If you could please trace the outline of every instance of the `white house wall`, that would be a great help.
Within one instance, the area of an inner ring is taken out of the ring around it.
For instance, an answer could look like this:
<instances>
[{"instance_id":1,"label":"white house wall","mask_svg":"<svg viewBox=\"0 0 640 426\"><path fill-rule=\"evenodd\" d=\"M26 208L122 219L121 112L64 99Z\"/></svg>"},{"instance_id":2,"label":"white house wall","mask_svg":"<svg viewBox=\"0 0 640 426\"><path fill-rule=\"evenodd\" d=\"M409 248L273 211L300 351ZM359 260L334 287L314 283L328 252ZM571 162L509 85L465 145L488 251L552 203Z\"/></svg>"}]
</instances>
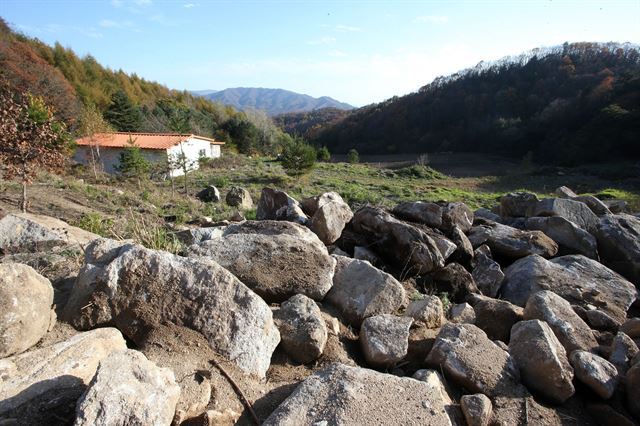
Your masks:
<instances>
[{"instance_id":1,"label":"white house wall","mask_svg":"<svg viewBox=\"0 0 640 426\"><path fill-rule=\"evenodd\" d=\"M198 159L202 157L213 158L220 157L220 145L214 145L207 141L197 139L193 138L189 138L180 145L176 145L167 150L167 154L175 158L179 158L183 151L190 165L190 170L195 170L199 168ZM172 171L172 176L179 176L183 175L183 170L179 168Z\"/></svg>"}]
</instances>

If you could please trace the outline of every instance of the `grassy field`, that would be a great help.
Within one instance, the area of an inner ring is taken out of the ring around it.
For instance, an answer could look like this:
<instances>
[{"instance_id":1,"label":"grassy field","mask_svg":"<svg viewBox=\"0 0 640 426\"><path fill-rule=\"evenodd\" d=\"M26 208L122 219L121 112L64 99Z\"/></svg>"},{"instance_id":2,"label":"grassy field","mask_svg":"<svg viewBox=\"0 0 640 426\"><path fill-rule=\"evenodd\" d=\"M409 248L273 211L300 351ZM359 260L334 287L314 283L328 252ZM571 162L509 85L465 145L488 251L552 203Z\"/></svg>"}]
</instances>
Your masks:
<instances>
[{"instance_id":1,"label":"grassy field","mask_svg":"<svg viewBox=\"0 0 640 426\"><path fill-rule=\"evenodd\" d=\"M62 176L44 174L29 189L32 212L54 216L101 235L118 238L133 238L151 247L180 250L165 225L164 217L174 216L177 226L207 215L215 221L228 219L235 211L224 203L204 203L195 198L194 193L208 185L216 185L224 196L232 186L242 186L249 190L256 204L262 188L268 186L285 190L296 199L315 195L327 191L337 191L355 209L367 203L390 207L402 201L421 200L463 201L473 208L494 206L503 193L519 190L534 192L541 197L551 196L557 186L566 185L578 192L594 194L602 198L617 198L627 200L632 211L640 211L640 176L635 165L605 165L588 169L539 169L495 175L479 176L471 170L472 164L467 161L462 177L449 176L423 165L402 163L395 167L393 163L352 164L344 163L320 163L307 175L300 177L287 176L278 162L271 159L253 158L228 153L223 157L212 161L188 175L188 193L184 190L182 178L160 181L143 180L139 187L136 181L105 175L96 181L89 170L79 167ZM0 208L7 212L17 210L21 186L13 182L0 181ZM255 209L244 212L247 218L255 218ZM483 172L487 173L485 160L482 164Z\"/></svg>"}]
</instances>

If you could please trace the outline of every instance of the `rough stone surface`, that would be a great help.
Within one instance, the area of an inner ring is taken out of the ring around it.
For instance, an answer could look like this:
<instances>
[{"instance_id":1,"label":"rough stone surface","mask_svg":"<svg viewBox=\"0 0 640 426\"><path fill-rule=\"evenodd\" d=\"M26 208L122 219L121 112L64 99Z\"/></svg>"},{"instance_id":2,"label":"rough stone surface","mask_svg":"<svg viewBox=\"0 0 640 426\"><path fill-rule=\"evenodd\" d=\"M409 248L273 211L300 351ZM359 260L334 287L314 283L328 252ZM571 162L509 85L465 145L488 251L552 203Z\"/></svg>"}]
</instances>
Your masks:
<instances>
[{"instance_id":1,"label":"rough stone surface","mask_svg":"<svg viewBox=\"0 0 640 426\"><path fill-rule=\"evenodd\" d=\"M469 232L474 222L474 213L467 205L461 202L451 202L447 203L439 203L442 207L442 225L439 229L449 232L457 225L464 233Z\"/></svg>"},{"instance_id":2,"label":"rough stone surface","mask_svg":"<svg viewBox=\"0 0 640 426\"><path fill-rule=\"evenodd\" d=\"M245 210L253 208L253 201L249 192L249 191L241 187L233 186L229 190L225 198L227 205L240 208Z\"/></svg>"},{"instance_id":3,"label":"rough stone surface","mask_svg":"<svg viewBox=\"0 0 640 426\"><path fill-rule=\"evenodd\" d=\"M285 220L305 225L308 221L308 217L303 211L301 205L296 200L289 196L286 192L277 190L270 188L263 188L257 208L256 215L256 220Z\"/></svg>"},{"instance_id":4,"label":"rough stone surface","mask_svg":"<svg viewBox=\"0 0 640 426\"><path fill-rule=\"evenodd\" d=\"M372 250L366 247L359 246L355 246L354 249L353 258L356 259L368 261L370 263L375 266L381 263L380 257ZM334 254L340 254L335 252L334 252Z\"/></svg>"},{"instance_id":5,"label":"rough stone surface","mask_svg":"<svg viewBox=\"0 0 640 426\"><path fill-rule=\"evenodd\" d=\"M581 195L583 196L578 196L573 199L577 201L581 202L587 205L595 214L599 216L612 214L612 213L606 204L602 201L596 197L592 195Z\"/></svg>"},{"instance_id":6,"label":"rough stone surface","mask_svg":"<svg viewBox=\"0 0 640 426\"><path fill-rule=\"evenodd\" d=\"M468 265L474 257L474 252L473 247L471 243L466 235L458 226L454 226L450 233L451 241L456 245L456 249L452 256L452 260L462 264Z\"/></svg>"},{"instance_id":7,"label":"rough stone surface","mask_svg":"<svg viewBox=\"0 0 640 426\"><path fill-rule=\"evenodd\" d=\"M627 397L627 402L629 409L636 418L640 418L640 362L628 370L626 376L625 385Z\"/></svg>"},{"instance_id":8,"label":"rough stone surface","mask_svg":"<svg viewBox=\"0 0 640 426\"><path fill-rule=\"evenodd\" d=\"M56 319L55 312L52 308L54 292L51 282L29 266L17 263L0 263L0 358L20 353L34 345L54 326Z\"/></svg>"},{"instance_id":9,"label":"rough stone surface","mask_svg":"<svg viewBox=\"0 0 640 426\"><path fill-rule=\"evenodd\" d=\"M575 377L590 388L603 399L607 399L611 398L618 384L618 372L615 366L603 358L589 352L577 350L572 352L569 359L575 373Z\"/></svg>"},{"instance_id":10,"label":"rough stone surface","mask_svg":"<svg viewBox=\"0 0 640 426\"><path fill-rule=\"evenodd\" d=\"M636 298L636 288L621 276L595 261L580 255L569 255L556 258L549 261L539 256L531 256L518 260L505 269L505 279L501 288L502 297L519 306L524 306L530 295L540 290L549 290L561 296L573 304L589 309L589 305L595 306L615 320L620 323L625 320L627 311Z\"/></svg>"},{"instance_id":11,"label":"rough stone surface","mask_svg":"<svg viewBox=\"0 0 640 426\"><path fill-rule=\"evenodd\" d=\"M475 314L475 320L474 324L483 330L491 340L498 340L508 344L512 326L523 318L523 309L504 300L500 300L480 295L473 295L467 299L473 307Z\"/></svg>"},{"instance_id":12,"label":"rough stone surface","mask_svg":"<svg viewBox=\"0 0 640 426\"><path fill-rule=\"evenodd\" d=\"M465 395L460 398L460 402L461 408L468 426L487 426L491 420L492 412L492 404L490 399L483 394L479 393L480 394Z\"/></svg>"},{"instance_id":13,"label":"rough stone surface","mask_svg":"<svg viewBox=\"0 0 640 426\"><path fill-rule=\"evenodd\" d=\"M619 323L604 312L596 309L591 310L587 310L585 314L586 322L594 329L615 330L619 325Z\"/></svg>"},{"instance_id":14,"label":"rough stone surface","mask_svg":"<svg viewBox=\"0 0 640 426\"><path fill-rule=\"evenodd\" d=\"M450 312L450 318L451 322L460 324L467 323L474 324L476 319L475 311L471 305L465 302L466 303L456 304L452 305Z\"/></svg>"},{"instance_id":15,"label":"rough stone surface","mask_svg":"<svg viewBox=\"0 0 640 426\"><path fill-rule=\"evenodd\" d=\"M446 267L431 273L422 279L427 287L437 290L439 292L447 292L451 300L457 303L463 302L469 294L478 293L479 291L471 274L461 265L457 263L449 263Z\"/></svg>"},{"instance_id":16,"label":"rough stone surface","mask_svg":"<svg viewBox=\"0 0 640 426\"><path fill-rule=\"evenodd\" d=\"M411 317L417 322L423 323L425 325L429 328L439 328L443 322L444 316L443 305L441 299L436 296L428 295L423 298L424 299L412 301L407 308L404 315Z\"/></svg>"},{"instance_id":17,"label":"rough stone surface","mask_svg":"<svg viewBox=\"0 0 640 426\"><path fill-rule=\"evenodd\" d=\"M595 232L602 261L610 268L614 270L633 282L636 286L640 288L640 219L627 214L602 216Z\"/></svg>"},{"instance_id":18,"label":"rough stone surface","mask_svg":"<svg viewBox=\"0 0 640 426\"><path fill-rule=\"evenodd\" d=\"M490 397L501 395L510 394L512 390L519 382L519 372L509 354L492 342L481 329L471 324L463 324L459 325L448 323L443 325L426 360L427 364L441 368L450 379L457 384L473 392L483 393Z\"/></svg>"},{"instance_id":19,"label":"rough stone surface","mask_svg":"<svg viewBox=\"0 0 640 426\"><path fill-rule=\"evenodd\" d=\"M326 344L328 332L321 312L315 301L299 293L281 304L280 308L275 314L275 320L281 335L281 343L284 349L291 358L300 363L310 363L321 356Z\"/></svg>"},{"instance_id":20,"label":"rough stone surface","mask_svg":"<svg viewBox=\"0 0 640 426\"><path fill-rule=\"evenodd\" d=\"M362 350L367 363L375 367L390 367L402 360L407 355L408 345L409 329L414 319L407 317L401 317L388 314L383 314L370 317L364 320L361 326L359 338Z\"/></svg>"},{"instance_id":21,"label":"rough stone surface","mask_svg":"<svg viewBox=\"0 0 640 426\"><path fill-rule=\"evenodd\" d=\"M444 266L444 259L434 240L424 232L416 227L398 220L381 209L367 206L362 208L355 213L353 221L354 230L360 234L365 236L374 249L390 263L403 270L406 276L422 274Z\"/></svg>"},{"instance_id":22,"label":"rough stone surface","mask_svg":"<svg viewBox=\"0 0 640 426\"><path fill-rule=\"evenodd\" d=\"M515 192L504 195L500 199L500 216L505 217L525 217L528 210L537 204L538 200L536 194L525 192Z\"/></svg>"},{"instance_id":23,"label":"rough stone surface","mask_svg":"<svg viewBox=\"0 0 640 426\"><path fill-rule=\"evenodd\" d=\"M198 244L204 241L210 240L221 237L224 232L224 227L203 227L201 228L193 228L180 231L174 234L182 243L188 246L194 244Z\"/></svg>"},{"instance_id":24,"label":"rough stone surface","mask_svg":"<svg viewBox=\"0 0 640 426\"><path fill-rule=\"evenodd\" d=\"M613 199L607 199L609 200L604 200L603 202L612 214L618 214L623 213L626 211L628 204L627 202L623 200Z\"/></svg>"},{"instance_id":25,"label":"rough stone surface","mask_svg":"<svg viewBox=\"0 0 640 426\"><path fill-rule=\"evenodd\" d=\"M598 255L596 238L588 232L563 217L557 216L549 217L531 217L526 219L525 226L526 230L537 230L541 231L555 241L559 247L559 255L575 254L581 254L593 259L598 260Z\"/></svg>"},{"instance_id":26,"label":"rough stone surface","mask_svg":"<svg viewBox=\"0 0 640 426\"><path fill-rule=\"evenodd\" d=\"M474 211L474 224L476 219L485 219L489 221L496 222L501 222L502 220L501 216L488 209L484 208L480 208Z\"/></svg>"},{"instance_id":27,"label":"rough stone surface","mask_svg":"<svg viewBox=\"0 0 640 426\"><path fill-rule=\"evenodd\" d=\"M623 332L627 335L633 339L640 338L640 318L630 318L621 325L620 326L619 331Z\"/></svg>"},{"instance_id":28,"label":"rough stone surface","mask_svg":"<svg viewBox=\"0 0 640 426\"><path fill-rule=\"evenodd\" d=\"M96 273L86 279L79 277L78 282L93 281L89 288L93 288L83 309L71 315L73 326L84 329L113 323L130 338L136 342L143 331L154 325L168 321L186 326L199 331L206 337L212 348L233 361L245 372L263 376L269 366L271 355L280 340L279 333L273 321L271 312L267 304L229 272L214 261L202 258L184 258L164 252L151 250L138 246L121 248L119 255L109 262L94 265Z\"/></svg>"},{"instance_id":29,"label":"rough stone surface","mask_svg":"<svg viewBox=\"0 0 640 426\"><path fill-rule=\"evenodd\" d=\"M62 418L68 423L72 421L76 403L93 377L100 361L111 353L126 350L126 343L120 332L112 328L103 328L78 334L60 343L0 360L0 419L6 420L13 419L20 424L47 424L55 416Z\"/></svg>"},{"instance_id":30,"label":"rough stone surface","mask_svg":"<svg viewBox=\"0 0 640 426\"><path fill-rule=\"evenodd\" d=\"M141 353L133 350L128 350L110 354L101 361L95 375L88 388L79 400L77 405L75 426L128 424L155 425L170 424L173 419L181 388L176 384L172 370L158 367Z\"/></svg>"},{"instance_id":31,"label":"rough stone surface","mask_svg":"<svg viewBox=\"0 0 640 426\"><path fill-rule=\"evenodd\" d=\"M366 369L334 364L304 380L296 389L269 417L263 424L264 426L343 425L357 424L394 425L400 424L409 425L425 424L446 426L452 424L447 412L448 406L452 404L443 384L433 375L428 383L410 378L402 378Z\"/></svg>"},{"instance_id":32,"label":"rough stone surface","mask_svg":"<svg viewBox=\"0 0 640 426\"><path fill-rule=\"evenodd\" d=\"M597 348L598 344L588 325L578 316L566 300L551 291L539 291L531 296L528 301L524 310L524 320L531 320L537 319L547 323L563 346L566 352L570 353L575 350L579 350L590 351Z\"/></svg>"},{"instance_id":33,"label":"rough stone surface","mask_svg":"<svg viewBox=\"0 0 640 426\"><path fill-rule=\"evenodd\" d=\"M620 375L625 375L630 365L632 359L640 352L638 347L632 339L623 332L618 332L615 337L611 346L611 353L608 360L615 366Z\"/></svg>"},{"instance_id":34,"label":"rough stone surface","mask_svg":"<svg viewBox=\"0 0 640 426\"><path fill-rule=\"evenodd\" d=\"M570 365L564 348L547 323L537 320L530 320L517 323L513 326L509 346L509 352L520 370L520 375L524 384L531 390L557 403L563 403L574 394L575 390L572 383L574 372Z\"/></svg>"},{"instance_id":35,"label":"rough stone surface","mask_svg":"<svg viewBox=\"0 0 640 426\"><path fill-rule=\"evenodd\" d=\"M432 238L445 261L450 258L457 249L457 246L450 240L441 233L441 231L434 230L423 226L420 230Z\"/></svg>"},{"instance_id":36,"label":"rough stone surface","mask_svg":"<svg viewBox=\"0 0 640 426\"><path fill-rule=\"evenodd\" d=\"M532 254L536 254L545 257L551 257L557 254L558 248L557 244L551 239L543 233L539 231L524 231L502 224L485 221L481 221L479 225L472 228L468 236L470 241L475 248L483 244L487 244L493 253L510 258L521 258Z\"/></svg>"},{"instance_id":37,"label":"rough stone surface","mask_svg":"<svg viewBox=\"0 0 640 426\"><path fill-rule=\"evenodd\" d=\"M438 204L430 202L417 201L415 202L404 202L397 205L392 212L395 216L409 221L423 224L435 228L442 228L442 220L443 208Z\"/></svg>"},{"instance_id":38,"label":"rough stone surface","mask_svg":"<svg viewBox=\"0 0 640 426\"><path fill-rule=\"evenodd\" d=\"M478 288L484 295L495 298L498 294L500 288L504 279L504 274L499 264L492 259L487 253L489 249L488 246L480 246L482 247L486 247L486 250L480 250L480 248L475 251L474 259L475 265L472 272L472 276Z\"/></svg>"},{"instance_id":39,"label":"rough stone surface","mask_svg":"<svg viewBox=\"0 0 640 426\"><path fill-rule=\"evenodd\" d=\"M577 194L572 190L566 186L561 186L557 188L556 187L555 194L562 198L572 199L573 198L577 197Z\"/></svg>"},{"instance_id":40,"label":"rough stone surface","mask_svg":"<svg viewBox=\"0 0 640 426\"><path fill-rule=\"evenodd\" d=\"M204 202L220 202L221 198L220 192L217 187L213 186L214 185L210 185L200 191L196 194L196 198L197 198Z\"/></svg>"},{"instance_id":41,"label":"rough stone surface","mask_svg":"<svg viewBox=\"0 0 640 426\"><path fill-rule=\"evenodd\" d=\"M205 241L188 249L188 257L205 257L213 260L228 270L269 303L283 301L296 294L303 294L315 300L322 300L331 287L335 264L325 247L308 243L304 240L287 234L266 235L257 233L247 234L234 233L212 240Z\"/></svg>"},{"instance_id":42,"label":"rough stone surface","mask_svg":"<svg viewBox=\"0 0 640 426\"><path fill-rule=\"evenodd\" d=\"M589 232L594 232L599 221L598 217L591 211L587 205L581 202L573 200L561 198L548 198L540 201L530 208L527 213L527 217L544 216L560 216L572 222L581 228Z\"/></svg>"},{"instance_id":43,"label":"rough stone surface","mask_svg":"<svg viewBox=\"0 0 640 426\"><path fill-rule=\"evenodd\" d=\"M318 205L309 224L310 229L317 234L321 241L327 245L332 244L339 239L345 226L353 217L353 213L347 203L345 203L341 196L334 192L328 192L318 196Z\"/></svg>"},{"instance_id":44,"label":"rough stone surface","mask_svg":"<svg viewBox=\"0 0 640 426\"><path fill-rule=\"evenodd\" d=\"M27 213L9 214L0 219L0 252L7 253L29 251L46 251L53 247L67 245L84 247L91 241L99 237L99 236L79 228L71 226L65 222L51 217Z\"/></svg>"},{"instance_id":45,"label":"rough stone surface","mask_svg":"<svg viewBox=\"0 0 640 426\"><path fill-rule=\"evenodd\" d=\"M223 235L224 237L237 234L256 234L269 236L280 235L282 234L291 236L304 241L317 247L322 250L326 250L325 246L313 232L306 227L297 223L287 221L265 220L250 220L242 223L230 225L225 228Z\"/></svg>"},{"instance_id":46,"label":"rough stone surface","mask_svg":"<svg viewBox=\"0 0 640 426\"><path fill-rule=\"evenodd\" d=\"M345 321L355 326L359 326L364 319L374 315L394 313L407 304L407 297L403 286L392 276L374 267L367 262L340 256L333 256L337 261L333 282L333 286L327 295L326 300L338 308Z\"/></svg>"}]
</instances>

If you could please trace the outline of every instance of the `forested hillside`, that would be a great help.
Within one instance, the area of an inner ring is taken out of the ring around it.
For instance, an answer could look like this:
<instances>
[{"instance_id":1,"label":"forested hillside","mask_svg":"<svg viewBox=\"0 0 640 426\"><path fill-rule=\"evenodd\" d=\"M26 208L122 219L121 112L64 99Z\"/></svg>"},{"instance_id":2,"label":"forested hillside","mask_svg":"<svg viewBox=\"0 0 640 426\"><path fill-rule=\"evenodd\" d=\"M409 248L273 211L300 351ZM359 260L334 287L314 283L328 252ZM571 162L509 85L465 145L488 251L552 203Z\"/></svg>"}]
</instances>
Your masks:
<instances>
[{"instance_id":1,"label":"forested hillside","mask_svg":"<svg viewBox=\"0 0 640 426\"><path fill-rule=\"evenodd\" d=\"M415 93L365 107L355 111L339 122L328 126L313 139L317 145L327 145L332 152L340 153L355 148L361 153L371 154L458 151L497 153L519 158L526 157L539 161L568 164L619 158L640 160L640 55L638 46L626 44L575 43L547 49L537 49L517 57L510 57L494 63L480 63L477 67L446 77L438 78Z\"/></svg>"},{"instance_id":2,"label":"forested hillside","mask_svg":"<svg viewBox=\"0 0 640 426\"><path fill-rule=\"evenodd\" d=\"M69 130L79 136L88 128L96 127L81 121L96 116L86 112L96 110L107 119L107 123L115 130L161 132L171 131L190 132L213 137L233 143L243 152L272 151L286 135L276 127L266 115L254 112L247 114L184 91L172 90L162 85L119 70L115 71L101 65L91 56L79 57L71 50L57 43L52 47L38 40L15 32L0 17L0 79L5 80L16 90L42 97L47 104L53 108L56 118L66 123Z\"/></svg>"},{"instance_id":3,"label":"forested hillside","mask_svg":"<svg viewBox=\"0 0 640 426\"><path fill-rule=\"evenodd\" d=\"M305 112L296 112L277 115L273 119L276 125L291 135L298 135L308 140L315 139L325 127L337 123L351 113L347 110L335 108L323 108L317 110Z\"/></svg>"}]
</instances>

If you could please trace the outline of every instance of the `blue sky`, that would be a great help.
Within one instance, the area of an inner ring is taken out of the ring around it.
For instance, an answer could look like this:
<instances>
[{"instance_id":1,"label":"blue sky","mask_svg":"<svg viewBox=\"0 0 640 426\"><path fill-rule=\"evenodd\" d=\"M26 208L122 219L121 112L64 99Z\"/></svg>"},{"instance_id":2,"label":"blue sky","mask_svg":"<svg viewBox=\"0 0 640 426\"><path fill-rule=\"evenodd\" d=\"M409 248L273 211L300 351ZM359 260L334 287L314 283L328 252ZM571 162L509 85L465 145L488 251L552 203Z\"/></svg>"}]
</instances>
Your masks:
<instances>
[{"instance_id":1,"label":"blue sky","mask_svg":"<svg viewBox=\"0 0 640 426\"><path fill-rule=\"evenodd\" d=\"M566 41L597 41L640 42L640 0L602 1L275 1L134 0L66 1L0 0L0 15L16 29L51 44L57 41L82 55L90 53L102 64L180 89L220 89L237 86L282 88L315 96L326 95L359 106L415 91L438 76L473 66L482 60L493 60L537 47L556 45Z\"/></svg>"}]
</instances>

